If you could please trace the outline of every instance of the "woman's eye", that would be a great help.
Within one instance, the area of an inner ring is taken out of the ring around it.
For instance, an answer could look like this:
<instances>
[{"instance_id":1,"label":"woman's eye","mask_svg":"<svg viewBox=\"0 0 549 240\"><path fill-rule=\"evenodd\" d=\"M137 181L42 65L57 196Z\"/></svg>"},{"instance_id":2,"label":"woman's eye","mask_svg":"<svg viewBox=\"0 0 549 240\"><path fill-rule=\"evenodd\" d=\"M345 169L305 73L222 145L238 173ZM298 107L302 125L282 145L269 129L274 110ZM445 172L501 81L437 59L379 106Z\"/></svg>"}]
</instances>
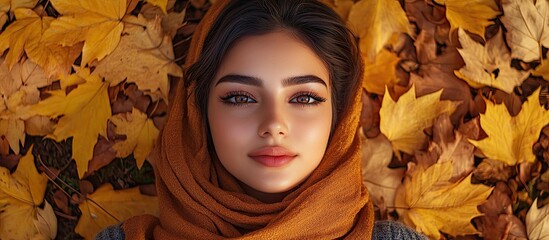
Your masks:
<instances>
[{"instance_id":1,"label":"woman's eye","mask_svg":"<svg viewBox=\"0 0 549 240\"><path fill-rule=\"evenodd\" d=\"M226 103L233 104L241 104L253 103L257 102L251 97L246 95L237 94L233 94L225 97L222 97L221 100Z\"/></svg>"},{"instance_id":2,"label":"woman's eye","mask_svg":"<svg viewBox=\"0 0 549 240\"><path fill-rule=\"evenodd\" d=\"M302 96L299 96L295 98L294 98L296 103L307 104L315 102L316 100L310 96L304 95L300 95Z\"/></svg>"},{"instance_id":3,"label":"woman's eye","mask_svg":"<svg viewBox=\"0 0 549 240\"><path fill-rule=\"evenodd\" d=\"M238 95L240 96L234 96L234 102L237 103L249 103L251 99L250 97L242 95Z\"/></svg>"},{"instance_id":4,"label":"woman's eye","mask_svg":"<svg viewBox=\"0 0 549 240\"><path fill-rule=\"evenodd\" d=\"M326 101L326 99L309 93L310 94L302 94L295 97L290 100L290 103L295 103L305 105L313 105L318 104L322 102Z\"/></svg>"}]
</instances>

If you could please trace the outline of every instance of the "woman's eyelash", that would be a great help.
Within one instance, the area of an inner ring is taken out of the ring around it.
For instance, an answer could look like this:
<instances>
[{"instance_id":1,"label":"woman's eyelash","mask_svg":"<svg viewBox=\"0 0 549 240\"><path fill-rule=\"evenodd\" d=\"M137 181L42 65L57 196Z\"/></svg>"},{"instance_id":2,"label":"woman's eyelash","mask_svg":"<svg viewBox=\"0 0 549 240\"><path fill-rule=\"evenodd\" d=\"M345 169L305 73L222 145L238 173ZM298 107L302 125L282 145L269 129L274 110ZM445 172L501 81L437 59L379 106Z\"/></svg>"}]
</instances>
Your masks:
<instances>
[{"instance_id":1,"label":"woman's eyelash","mask_svg":"<svg viewBox=\"0 0 549 240\"><path fill-rule=\"evenodd\" d=\"M253 103L257 103L257 102L252 95L246 92L240 91L233 91L226 94L220 98L221 102L228 104L240 106L247 104ZM291 103L299 104L303 106L314 106L326 101L327 99L313 92L300 92L291 97L290 102Z\"/></svg>"},{"instance_id":2,"label":"woman's eyelash","mask_svg":"<svg viewBox=\"0 0 549 240\"><path fill-rule=\"evenodd\" d=\"M241 105L251 103L255 103L257 102L249 93L241 91L233 91L228 93L222 97L220 97L220 100L224 103L230 104L233 105Z\"/></svg>"},{"instance_id":3,"label":"woman's eyelash","mask_svg":"<svg viewBox=\"0 0 549 240\"><path fill-rule=\"evenodd\" d=\"M317 94L313 92L301 92L296 94L291 98L290 102L300 104L304 106L311 105L317 105L321 103L326 101L327 99L322 97ZM307 97L303 99L297 99L302 97ZM306 102L303 102L303 100L306 100ZM312 102L310 101L313 100Z\"/></svg>"}]
</instances>

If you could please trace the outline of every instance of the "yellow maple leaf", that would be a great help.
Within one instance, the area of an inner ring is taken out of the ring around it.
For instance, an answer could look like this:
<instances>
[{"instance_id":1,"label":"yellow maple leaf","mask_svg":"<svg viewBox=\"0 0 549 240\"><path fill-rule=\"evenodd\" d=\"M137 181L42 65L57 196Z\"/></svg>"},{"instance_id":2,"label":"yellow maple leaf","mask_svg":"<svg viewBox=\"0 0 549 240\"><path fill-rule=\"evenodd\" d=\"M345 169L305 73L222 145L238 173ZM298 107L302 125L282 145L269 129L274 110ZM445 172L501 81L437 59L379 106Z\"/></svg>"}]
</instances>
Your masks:
<instances>
[{"instance_id":1,"label":"yellow maple leaf","mask_svg":"<svg viewBox=\"0 0 549 240\"><path fill-rule=\"evenodd\" d=\"M0 0L0 11L6 12L8 11L12 11L18 8L33 8L37 4L39 0Z\"/></svg>"},{"instance_id":2,"label":"yellow maple leaf","mask_svg":"<svg viewBox=\"0 0 549 240\"><path fill-rule=\"evenodd\" d=\"M31 8L35 7L39 0L0 0L0 26L4 25L8 19L7 13L11 11L12 13L15 9L22 8Z\"/></svg>"},{"instance_id":3,"label":"yellow maple leaf","mask_svg":"<svg viewBox=\"0 0 549 240\"><path fill-rule=\"evenodd\" d=\"M450 24L452 30L462 28L472 33L477 34L483 38L485 34L485 28L493 23L492 19L496 18L500 13L495 0L470 0L466 1L460 0L435 0L435 2L446 6L446 16Z\"/></svg>"},{"instance_id":4,"label":"yellow maple leaf","mask_svg":"<svg viewBox=\"0 0 549 240\"><path fill-rule=\"evenodd\" d=\"M15 64L10 72L5 62L0 57L0 91L3 108L0 111L0 136L4 136L8 142L10 147L15 154L19 154L20 147L19 143L25 144L25 120L29 117L26 111L27 107L39 101L39 88L50 84L45 74L40 67L28 60L24 60Z\"/></svg>"},{"instance_id":5,"label":"yellow maple leaf","mask_svg":"<svg viewBox=\"0 0 549 240\"><path fill-rule=\"evenodd\" d=\"M380 111L380 130L389 140L392 144L394 152L401 151L411 154L415 151L421 149L426 142L427 137L423 132L424 129L432 126L435 118L439 115L445 113L452 114L456 108L456 104L451 101L440 101L442 90L417 98L414 85L410 90L401 96L397 103L393 100L386 90L382 101L382 105Z\"/></svg>"},{"instance_id":6,"label":"yellow maple leaf","mask_svg":"<svg viewBox=\"0 0 549 240\"><path fill-rule=\"evenodd\" d=\"M154 124L152 120L147 117L148 116L137 109L133 108L131 113L124 113L115 115L110 118L111 122L116 125L115 132L117 134L125 135L126 137L125 141L116 142L113 147L117 152L117 157L126 157L133 152L139 169L141 168L144 162L154 147L154 145L159 134L159 131Z\"/></svg>"},{"instance_id":7,"label":"yellow maple leaf","mask_svg":"<svg viewBox=\"0 0 549 240\"><path fill-rule=\"evenodd\" d=\"M164 14L167 14L167 9L166 9L168 4L168 0L145 0L149 3L160 8Z\"/></svg>"},{"instance_id":8,"label":"yellow maple leaf","mask_svg":"<svg viewBox=\"0 0 549 240\"><path fill-rule=\"evenodd\" d=\"M484 47L479 43L476 42L471 38L460 28L458 32L460 42L463 48L458 50L466 65L458 70L454 71L456 76L464 80L472 87L477 88L488 86L500 89L508 93L512 92L515 86L519 86L529 75L529 72L519 70L511 67L511 56L505 45L501 31L488 41Z\"/></svg>"},{"instance_id":9,"label":"yellow maple leaf","mask_svg":"<svg viewBox=\"0 0 549 240\"><path fill-rule=\"evenodd\" d=\"M38 207L43 202L48 180L45 174L39 174L36 169L31 147L25 156L21 158L15 172L10 175L10 170L0 166L0 237L8 239L31 239L32 237L51 238L55 238L57 224L55 216L53 209L47 204L43 211ZM43 224L48 225L50 230L46 232L41 232L38 228L44 228ZM43 222L36 226L34 225L38 219L48 219L49 222Z\"/></svg>"},{"instance_id":10,"label":"yellow maple leaf","mask_svg":"<svg viewBox=\"0 0 549 240\"><path fill-rule=\"evenodd\" d=\"M21 8L15 10L16 21L8 26L5 31L0 34L0 53L3 53L6 49L10 49L5 58L8 63L10 68L17 62L19 61L26 47L32 43L40 40L40 34L42 27L42 20L40 16L30 9Z\"/></svg>"},{"instance_id":11,"label":"yellow maple leaf","mask_svg":"<svg viewBox=\"0 0 549 240\"><path fill-rule=\"evenodd\" d=\"M134 22L142 23L146 28L139 26L127 26L125 30L119 45L110 55L99 61L93 73L105 78L112 85L116 85L125 79L129 82L135 82L139 89L144 90L148 90L152 93L159 90L163 98L167 101L169 92L169 80L168 75L178 76L182 76L182 69L175 63L174 58L173 48L170 37L164 34L161 25L161 19L147 20L141 16L138 18L134 18Z\"/></svg>"},{"instance_id":12,"label":"yellow maple leaf","mask_svg":"<svg viewBox=\"0 0 549 240\"><path fill-rule=\"evenodd\" d=\"M404 183L397 191L395 202L399 216L406 225L415 226L416 230L436 239L440 238L440 231L447 233L453 236L478 233L474 226L470 223L471 219L482 214L477 210L477 206L485 201L493 189L482 185L471 185L471 173L465 178L458 182L454 183L449 182L453 170L451 161L443 163L436 163L426 169L419 166L413 168L411 175L406 177Z\"/></svg>"},{"instance_id":13,"label":"yellow maple leaf","mask_svg":"<svg viewBox=\"0 0 549 240\"><path fill-rule=\"evenodd\" d=\"M512 51L512 57L521 59L526 62L538 60L541 56L542 50L542 46L549 47L549 31L547 31L547 23L549 20L549 7L547 1L519 0L502 0L502 5L504 14L500 19L507 30L506 39Z\"/></svg>"},{"instance_id":14,"label":"yellow maple leaf","mask_svg":"<svg viewBox=\"0 0 549 240\"><path fill-rule=\"evenodd\" d=\"M100 230L125 220L133 216L144 214L150 214L158 216L158 206L157 197L142 195L137 187L129 189L114 191L111 184L105 184L100 187L93 193L87 196L87 200L83 201L79 206L82 214L75 229L75 231L87 239L92 239Z\"/></svg>"},{"instance_id":15,"label":"yellow maple leaf","mask_svg":"<svg viewBox=\"0 0 549 240\"><path fill-rule=\"evenodd\" d=\"M49 79L57 78L59 75L68 74L71 66L74 61L80 54L80 49L76 47L65 47L55 44L46 44L41 40L45 29L47 29L54 18L46 16L42 17L30 9L17 9L15 13L17 20L8 26L4 32L0 36L0 53L9 48L8 54L6 55L6 59L11 69L15 63L19 61L23 53L26 52L28 57L44 69Z\"/></svg>"},{"instance_id":16,"label":"yellow maple leaf","mask_svg":"<svg viewBox=\"0 0 549 240\"><path fill-rule=\"evenodd\" d=\"M395 54L383 48L376 56L374 62L369 63L367 58L364 59L366 63L365 65L363 82L362 86L370 93L375 93L380 95L384 94L386 85L390 90L397 81L396 70L396 66L399 61L399 57Z\"/></svg>"},{"instance_id":17,"label":"yellow maple leaf","mask_svg":"<svg viewBox=\"0 0 549 240\"><path fill-rule=\"evenodd\" d=\"M532 69L532 74L536 76L540 76L547 81L549 81L549 62L546 57L546 59L541 59L541 64L538 66L533 70Z\"/></svg>"},{"instance_id":18,"label":"yellow maple leaf","mask_svg":"<svg viewBox=\"0 0 549 240\"><path fill-rule=\"evenodd\" d=\"M42 41L37 42L33 42L28 45L29 47L26 51L28 57L44 69L49 79L59 79L59 78L70 74L72 65L81 53L82 44L77 44L65 47L57 44L47 44Z\"/></svg>"},{"instance_id":19,"label":"yellow maple leaf","mask_svg":"<svg viewBox=\"0 0 549 240\"><path fill-rule=\"evenodd\" d=\"M60 77L60 84L62 89L64 89L69 86L81 84L86 82L86 78L90 75L90 69L88 68L80 68L73 74L66 76L64 76Z\"/></svg>"},{"instance_id":20,"label":"yellow maple leaf","mask_svg":"<svg viewBox=\"0 0 549 240\"><path fill-rule=\"evenodd\" d=\"M72 46L77 43L84 41L82 57L82 67L95 59L100 60L115 49L119 42L124 25L122 21L126 11L126 0L50 0L53 6L62 16L54 20L44 34L44 42L52 44L60 44L64 46Z\"/></svg>"},{"instance_id":21,"label":"yellow maple leaf","mask_svg":"<svg viewBox=\"0 0 549 240\"><path fill-rule=\"evenodd\" d=\"M331 8L338 13L343 20L347 20L348 18L349 13L354 4L354 0L319 0L323 3Z\"/></svg>"},{"instance_id":22,"label":"yellow maple leaf","mask_svg":"<svg viewBox=\"0 0 549 240\"><path fill-rule=\"evenodd\" d=\"M99 135L106 136L107 121L111 115L111 111L108 93L108 83L102 81L98 76L91 74L85 78L86 82L79 85L67 95L64 89L49 92L51 96L31 107L29 111L33 114L48 116L54 118L61 116L53 134L49 136L59 142L73 136L72 149L72 157L75 159L79 176L82 177L88 167L88 161L92 159L94 145L97 141Z\"/></svg>"},{"instance_id":23,"label":"yellow maple leaf","mask_svg":"<svg viewBox=\"0 0 549 240\"><path fill-rule=\"evenodd\" d=\"M367 1L360 1L355 4L350 11L348 21L349 26L360 38L360 48L367 58L373 60L375 56L392 37L394 34L405 33L410 33L409 22L407 17L399 2L395 0L369 0Z\"/></svg>"},{"instance_id":24,"label":"yellow maple leaf","mask_svg":"<svg viewBox=\"0 0 549 240\"><path fill-rule=\"evenodd\" d=\"M501 161L509 165L514 165L518 163L534 162L536 158L531 148L536 142L543 127L549 123L549 112L540 104L539 100L540 88L534 92L522 106L521 110L515 118L511 116L504 104L495 104L486 100L486 112L480 115L480 123L482 128L489 137L478 141L468 140L478 148L489 158Z\"/></svg>"}]
</instances>

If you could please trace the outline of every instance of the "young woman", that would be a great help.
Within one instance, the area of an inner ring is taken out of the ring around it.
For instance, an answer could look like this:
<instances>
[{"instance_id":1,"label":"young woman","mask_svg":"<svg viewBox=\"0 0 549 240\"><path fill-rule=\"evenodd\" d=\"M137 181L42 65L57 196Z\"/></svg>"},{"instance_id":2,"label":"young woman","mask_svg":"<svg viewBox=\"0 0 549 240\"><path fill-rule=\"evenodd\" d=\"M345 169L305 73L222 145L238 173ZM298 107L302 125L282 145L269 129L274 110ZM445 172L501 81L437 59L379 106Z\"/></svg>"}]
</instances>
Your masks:
<instances>
[{"instance_id":1,"label":"young woman","mask_svg":"<svg viewBox=\"0 0 549 240\"><path fill-rule=\"evenodd\" d=\"M98 239L220 239L227 238L250 239L420 239L424 237L401 225L393 222L374 223L373 205L361 179L359 120L361 105L361 90L362 64L356 40L335 12L315 0L217 0L200 24L194 35L187 60L185 79L179 86L156 152L155 169L160 210L160 217L142 216L130 218L120 225L109 228L98 235Z\"/></svg>"}]
</instances>

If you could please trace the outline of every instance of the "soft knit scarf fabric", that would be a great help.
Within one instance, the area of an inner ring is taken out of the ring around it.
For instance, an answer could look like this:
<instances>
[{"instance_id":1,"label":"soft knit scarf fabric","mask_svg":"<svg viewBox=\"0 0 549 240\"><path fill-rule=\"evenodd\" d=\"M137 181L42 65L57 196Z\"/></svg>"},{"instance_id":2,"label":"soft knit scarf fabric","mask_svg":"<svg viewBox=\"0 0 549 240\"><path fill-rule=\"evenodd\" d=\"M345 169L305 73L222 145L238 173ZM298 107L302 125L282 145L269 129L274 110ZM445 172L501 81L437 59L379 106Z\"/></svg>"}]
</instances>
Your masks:
<instances>
[{"instance_id":1,"label":"soft knit scarf fabric","mask_svg":"<svg viewBox=\"0 0 549 240\"><path fill-rule=\"evenodd\" d=\"M303 183L280 202L274 203L264 203L246 194L234 177L224 169L219 160L211 158L208 152L205 123L201 117L195 103L194 91L196 84L192 84L188 87L181 81L176 91L169 115L156 151L155 164L156 183L159 202L159 218L149 215L133 217L125 221L122 227L127 239L222 239L226 238L249 239L370 239L374 222L373 206L361 179L360 152L361 143L358 131L361 106L361 88L354 90L354 101L347 107L335 129L321 164ZM186 65L190 66L200 56L203 42L211 26L228 1L224 0L217 0L210 9L197 28L192 40Z\"/></svg>"}]
</instances>

